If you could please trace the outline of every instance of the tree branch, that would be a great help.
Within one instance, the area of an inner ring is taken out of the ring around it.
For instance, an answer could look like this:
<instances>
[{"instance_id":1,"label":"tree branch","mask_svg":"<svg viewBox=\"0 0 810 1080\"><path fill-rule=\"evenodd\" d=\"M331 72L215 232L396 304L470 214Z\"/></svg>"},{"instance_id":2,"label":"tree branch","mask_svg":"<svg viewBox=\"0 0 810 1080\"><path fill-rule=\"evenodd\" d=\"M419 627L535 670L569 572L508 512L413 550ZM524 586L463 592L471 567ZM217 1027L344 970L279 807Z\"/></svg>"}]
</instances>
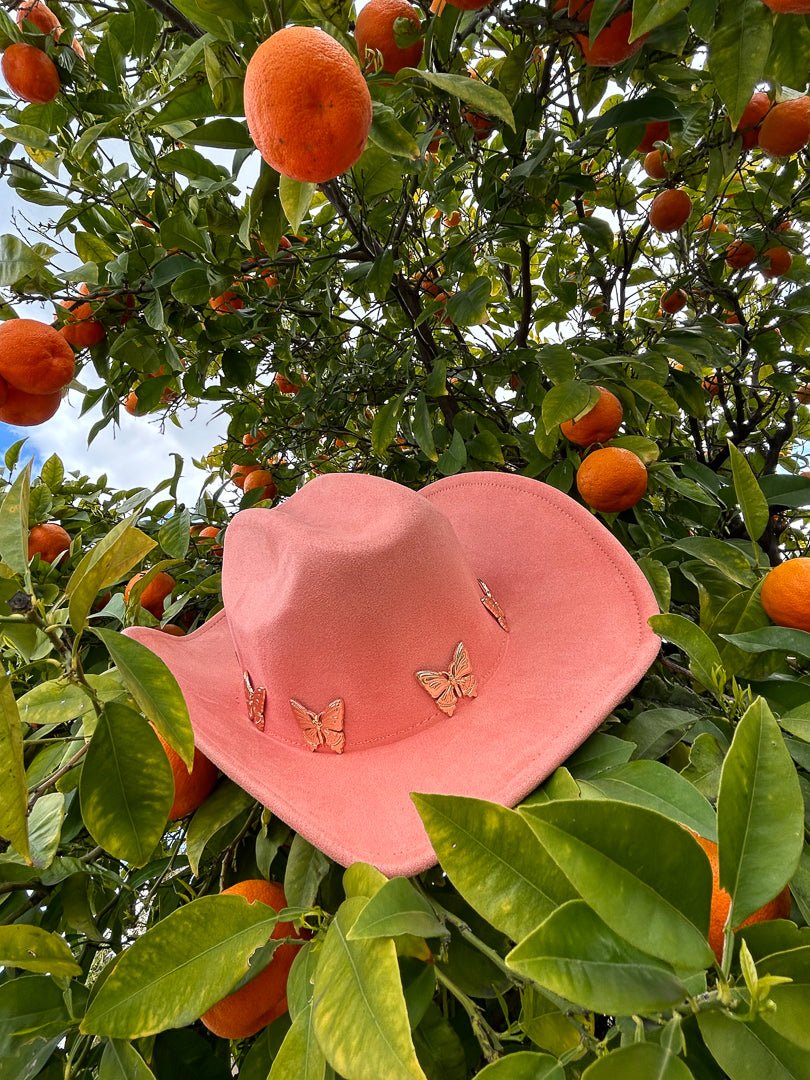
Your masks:
<instances>
[{"instance_id":1,"label":"tree branch","mask_svg":"<svg viewBox=\"0 0 810 1080\"><path fill-rule=\"evenodd\" d=\"M203 31L194 24L184 15L168 0L145 0L146 4L160 14L164 20L181 32L186 34L196 40L204 36Z\"/></svg>"}]
</instances>

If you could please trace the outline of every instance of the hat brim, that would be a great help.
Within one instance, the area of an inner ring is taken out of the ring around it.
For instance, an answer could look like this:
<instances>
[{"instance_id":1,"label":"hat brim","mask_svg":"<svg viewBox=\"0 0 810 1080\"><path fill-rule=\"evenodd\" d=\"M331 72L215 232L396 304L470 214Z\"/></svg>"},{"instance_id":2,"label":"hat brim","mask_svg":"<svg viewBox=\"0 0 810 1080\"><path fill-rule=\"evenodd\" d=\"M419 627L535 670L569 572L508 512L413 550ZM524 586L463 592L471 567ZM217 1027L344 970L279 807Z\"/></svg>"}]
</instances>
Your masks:
<instances>
[{"instance_id":1,"label":"hat brim","mask_svg":"<svg viewBox=\"0 0 810 1080\"><path fill-rule=\"evenodd\" d=\"M178 638L142 627L125 631L154 651L172 670L186 698L198 748L227 775L322 851L343 865L365 860L390 876L416 874L435 864L436 857L409 794L413 792L466 795L513 807L580 746L645 674L661 644L646 621L659 611L649 584L629 554L589 512L555 489L533 480L496 473L468 473L436 482L420 492L450 519L476 575L485 581L509 620L508 646L500 666L474 699L461 699L454 715L396 742L340 755L288 746L256 730L247 719L243 681L224 610L187 638Z\"/></svg>"}]
</instances>

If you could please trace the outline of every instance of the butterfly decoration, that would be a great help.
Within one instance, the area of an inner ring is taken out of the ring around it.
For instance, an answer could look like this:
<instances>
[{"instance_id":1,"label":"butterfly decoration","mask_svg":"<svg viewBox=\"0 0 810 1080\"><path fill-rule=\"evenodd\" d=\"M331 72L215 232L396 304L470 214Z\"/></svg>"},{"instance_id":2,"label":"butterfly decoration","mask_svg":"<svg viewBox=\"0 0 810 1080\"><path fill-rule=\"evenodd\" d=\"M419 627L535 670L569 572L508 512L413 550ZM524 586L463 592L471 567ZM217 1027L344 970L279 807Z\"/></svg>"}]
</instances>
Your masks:
<instances>
[{"instance_id":1,"label":"butterfly decoration","mask_svg":"<svg viewBox=\"0 0 810 1080\"><path fill-rule=\"evenodd\" d=\"M458 642L448 672L439 672L424 670L415 673L420 683L436 702L437 706L448 716L453 716L457 703L456 698L477 697L477 679L473 672L470 660L463 642Z\"/></svg>"},{"instance_id":2,"label":"butterfly decoration","mask_svg":"<svg viewBox=\"0 0 810 1080\"><path fill-rule=\"evenodd\" d=\"M509 632L509 626L504 611L492 594L490 590L483 580L477 579L478 583L485 595L480 598L482 603L486 609L497 621L500 626L505 632Z\"/></svg>"},{"instance_id":3,"label":"butterfly decoration","mask_svg":"<svg viewBox=\"0 0 810 1080\"><path fill-rule=\"evenodd\" d=\"M249 720L254 724L259 731L264 731L265 727L265 719L264 714L266 698L266 689L262 687L254 689L249 675L246 671L243 672Z\"/></svg>"},{"instance_id":4,"label":"butterfly decoration","mask_svg":"<svg viewBox=\"0 0 810 1080\"><path fill-rule=\"evenodd\" d=\"M294 699L290 699L291 707L307 745L313 752L323 745L337 754L343 754L345 747L345 736L343 730L345 709L343 700L339 698L332 701L320 714L310 710Z\"/></svg>"}]
</instances>

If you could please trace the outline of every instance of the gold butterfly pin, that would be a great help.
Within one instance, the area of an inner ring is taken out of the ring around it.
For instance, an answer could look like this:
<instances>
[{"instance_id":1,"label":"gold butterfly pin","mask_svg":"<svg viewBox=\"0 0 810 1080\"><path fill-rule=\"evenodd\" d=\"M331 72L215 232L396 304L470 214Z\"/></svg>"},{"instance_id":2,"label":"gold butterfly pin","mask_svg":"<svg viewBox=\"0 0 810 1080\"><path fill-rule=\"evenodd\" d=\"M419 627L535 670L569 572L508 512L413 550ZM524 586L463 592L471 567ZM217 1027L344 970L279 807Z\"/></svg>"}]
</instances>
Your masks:
<instances>
[{"instance_id":1,"label":"gold butterfly pin","mask_svg":"<svg viewBox=\"0 0 810 1080\"><path fill-rule=\"evenodd\" d=\"M483 605L493 616L504 631L509 632L509 628L504 611L492 594L490 590L483 580L477 579L478 583L485 595L480 598Z\"/></svg>"},{"instance_id":2,"label":"gold butterfly pin","mask_svg":"<svg viewBox=\"0 0 810 1080\"><path fill-rule=\"evenodd\" d=\"M262 687L254 689L248 673L243 672L249 720L254 724L259 731L264 731L265 727L265 719L264 714L266 698L266 690Z\"/></svg>"},{"instance_id":3,"label":"gold butterfly pin","mask_svg":"<svg viewBox=\"0 0 810 1080\"><path fill-rule=\"evenodd\" d=\"M471 663L463 642L458 642L448 672L440 672L424 670L415 673L420 683L436 702L437 706L448 716L453 716L457 703L456 698L477 697L477 680L472 670Z\"/></svg>"},{"instance_id":4,"label":"gold butterfly pin","mask_svg":"<svg viewBox=\"0 0 810 1080\"><path fill-rule=\"evenodd\" d=\"M322 744L337 754L343 754L345 747L345 736L343 731L344 717L344 701L339 698L332 701L320 714L310 710L294 699L290 699L291 707L308 747L315 752Z\"/></svg>"}]
</instances>

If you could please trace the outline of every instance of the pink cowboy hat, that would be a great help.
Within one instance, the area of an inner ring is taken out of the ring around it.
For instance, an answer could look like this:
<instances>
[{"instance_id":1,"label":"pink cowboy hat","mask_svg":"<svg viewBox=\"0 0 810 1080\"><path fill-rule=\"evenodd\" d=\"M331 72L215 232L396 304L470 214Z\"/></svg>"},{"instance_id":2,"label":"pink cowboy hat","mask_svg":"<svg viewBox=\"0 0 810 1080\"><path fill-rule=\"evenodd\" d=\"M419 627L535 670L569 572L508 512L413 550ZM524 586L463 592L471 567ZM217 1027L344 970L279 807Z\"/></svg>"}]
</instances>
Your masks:
<instances>
[{"instance_id":1,"label":"pink cowboy hat","mask_svg":"<svg viewBox=\"0 0 810 1080\"><path fill-rule=\"evenodd\" d=\"M409 795L413 792L460 794L513 806L574 751L636 684L656 656L660 642L646 622L658 610L649 585L630 555L588 511L552 487L524 477L489 472L464 474L439 481L417 492L378 477L356 474L321 475L274 509L250 509L236 513L225 534L222 587L225 608L195 632L181 639L144 627L125 632L151 649L169 666L186 697L197 745L223 772L329 856L345 865L362 859L389 875L411 875L434 865L437 859Z\"/></svg>"}]
</instances>

